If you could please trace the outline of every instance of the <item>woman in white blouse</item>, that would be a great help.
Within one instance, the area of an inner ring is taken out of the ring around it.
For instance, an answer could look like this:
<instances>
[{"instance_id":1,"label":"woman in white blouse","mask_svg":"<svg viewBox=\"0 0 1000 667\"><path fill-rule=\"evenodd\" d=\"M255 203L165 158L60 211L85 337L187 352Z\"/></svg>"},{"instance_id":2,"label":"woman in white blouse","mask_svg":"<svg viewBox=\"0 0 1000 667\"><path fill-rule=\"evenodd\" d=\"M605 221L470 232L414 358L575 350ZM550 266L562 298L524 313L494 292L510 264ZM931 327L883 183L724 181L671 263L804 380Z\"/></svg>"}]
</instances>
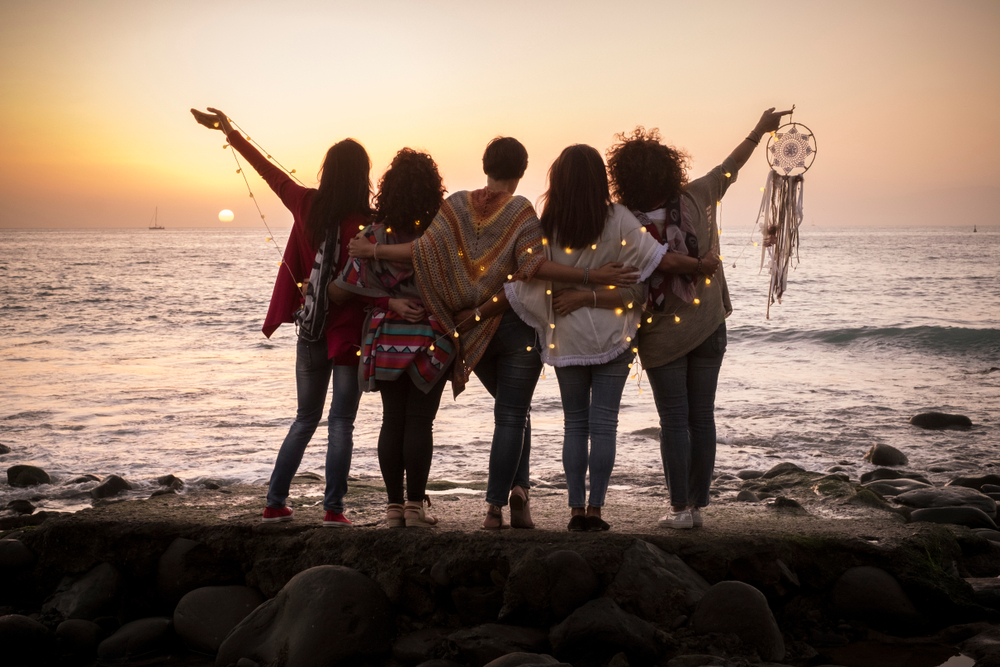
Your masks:
<instances>
[{"instance_id":1,"label":"woman in white blouse","mask_svg":"<svg viewBox=\"0 0 1000 667\"><path fill-rule=\"evenodd\" d=\"M640 282L628 289L598 288L584 280L584 285L537 281L508 283L505 294L518 315L538 332L543 361L556 369L563 404L565 424L563 462L567 478L571 516L568 528L572 531L603 531L611 526L600 517L615 458L618 415L622 393L635 353L635 339L646 294L643 281L655 271L713 273L719 264L714 254L697 259L670 252L653 238L624 206L611 203L607 175L602 157L593 147L578 144L566 148L549 169L549 188L542 198L541 224L548 258L558 263L578 267L600 266L611 261L639 268ZM586 498L586 474L590 471L590 495Z\"/></svg>"}]
</instances>

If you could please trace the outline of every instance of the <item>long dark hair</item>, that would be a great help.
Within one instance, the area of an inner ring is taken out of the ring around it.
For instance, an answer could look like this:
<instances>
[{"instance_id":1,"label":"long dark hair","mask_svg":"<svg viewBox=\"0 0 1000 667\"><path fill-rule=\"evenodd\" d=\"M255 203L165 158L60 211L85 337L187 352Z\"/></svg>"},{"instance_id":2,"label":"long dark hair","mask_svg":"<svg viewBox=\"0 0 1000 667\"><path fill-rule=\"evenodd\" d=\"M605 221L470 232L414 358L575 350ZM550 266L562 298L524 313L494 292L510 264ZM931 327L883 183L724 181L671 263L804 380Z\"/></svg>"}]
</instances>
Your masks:
<instances>
[{"instance_id":1,"label":"long dark hair","mask_svg":"<svg viewBox=\"0 0 1000 667\"><path fill-rule=\"evenodd\" d=\"M602 235L611 201L606 170L600 153L589 145L576 144L566 148L552 164L548 173L549 188L541 197L541 225L544 235L559 245L575 249L583 248L595 242Z\"/></svg>"},{"instance_id":2,"label":"long dark hair","mask_svg":"<svg viewBox=\"0 0 1000 667\"><path fill-rule=\"evenodd\" d=\"M354 214L371 215L371 186L370 175L371 161L364 147L353 139L347 138L333 145L327 152L321 170L320 185L312 200L309 217L305 222L306 235L311 245L316 248L348 217Z\"/></svg>"},{"instance_id":3,"label":"long dark hair","mask_svg":"<svg viewBox=\"0 0 1000 667\"><path fill-rule=\"evenodd\" d=\"M374 222L385 224L390 229L408 234L422 233L433 219L443 202L445 189L436 164L430 155L407 147L398 152L379 181L379 188L375 200L376 210Z\"/></svg>"},{"instance_id":4,"label":"long dark hair","mask_svg":"<svg viewBox=\"0 0 1000 667\"><path fill-rule=\"evenodd\" d=\"M647 130L638 125L631 133L620 133L615 136L616 143L607 150L608 168L612 192L616 201L631 210L646 211L654 210L681 192L687 183L688 155L679 149L662 144L658 128Z\"/></svg>"}]
</instances>

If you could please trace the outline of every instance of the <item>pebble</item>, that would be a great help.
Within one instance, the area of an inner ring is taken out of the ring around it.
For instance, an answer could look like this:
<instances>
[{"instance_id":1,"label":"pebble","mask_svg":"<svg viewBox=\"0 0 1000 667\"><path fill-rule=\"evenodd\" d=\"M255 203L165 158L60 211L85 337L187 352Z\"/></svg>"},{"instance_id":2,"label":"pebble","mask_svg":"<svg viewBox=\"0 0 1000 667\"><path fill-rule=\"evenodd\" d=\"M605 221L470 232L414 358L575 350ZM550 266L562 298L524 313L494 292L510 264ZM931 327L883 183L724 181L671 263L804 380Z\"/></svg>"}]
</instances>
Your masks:
<instances>
[{"instance_id":1,"label":"pebble","mask_svg":"<svg viewBox=\"0 0 1000 667\"><path fill-rule=\"evenodd\" d=\"M899 466L908 464L908 458L904 453L892 446L879 443L872 446L870 450L864 455L864 460L879 466Z\"/></svg>"}]
</instances>

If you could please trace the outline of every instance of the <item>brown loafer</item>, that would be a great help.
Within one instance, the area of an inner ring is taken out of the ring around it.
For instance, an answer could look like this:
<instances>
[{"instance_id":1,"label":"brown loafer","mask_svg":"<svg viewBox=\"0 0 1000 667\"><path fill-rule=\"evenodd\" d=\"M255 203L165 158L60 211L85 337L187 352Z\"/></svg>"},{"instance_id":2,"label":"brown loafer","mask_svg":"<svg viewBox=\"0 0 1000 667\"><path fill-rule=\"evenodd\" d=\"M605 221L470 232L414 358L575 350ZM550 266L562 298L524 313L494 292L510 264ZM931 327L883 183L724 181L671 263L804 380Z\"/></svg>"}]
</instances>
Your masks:
<instances>
[{"instance_id":1,"label":"brown loafer","mask_svg":"<svg viewBox=\"0 0 1000 667\"><path fill-rule=\"evenodd\" d=\"M509 500L510 510L510 524L512 528L519 529L532 529L536 527L531 518L529 504L528 489L516 485L511 492Z\"/></svg>"}]
</instances>

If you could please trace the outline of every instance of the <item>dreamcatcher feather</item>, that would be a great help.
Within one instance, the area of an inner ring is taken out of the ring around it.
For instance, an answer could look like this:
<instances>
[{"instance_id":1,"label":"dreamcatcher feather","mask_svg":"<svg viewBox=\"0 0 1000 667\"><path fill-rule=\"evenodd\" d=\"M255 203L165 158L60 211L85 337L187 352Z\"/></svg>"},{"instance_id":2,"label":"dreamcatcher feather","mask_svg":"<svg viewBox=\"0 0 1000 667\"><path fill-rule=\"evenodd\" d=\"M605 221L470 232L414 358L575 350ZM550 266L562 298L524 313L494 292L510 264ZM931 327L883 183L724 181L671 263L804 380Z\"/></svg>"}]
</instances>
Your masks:
<instances>
[{"instance_id":1,"label":"dreamcatcher feather","mask_svg":"<svg viewBox=\"0 0 1000 667\"><path fill-rule=\"evenodd\" d=\"M799 229L803 219L803 205L804 173L811 167L816 154L816 143L812 130L801 124L791 122L777 129L769 138L765 154L770 167L755 227L762 233L761 271L767 263L770 274L767 313L768 320L770 305L776 301L780 304L787 285L788 274L794 260L798 264Z\"/></svg>"}]
</instances>

